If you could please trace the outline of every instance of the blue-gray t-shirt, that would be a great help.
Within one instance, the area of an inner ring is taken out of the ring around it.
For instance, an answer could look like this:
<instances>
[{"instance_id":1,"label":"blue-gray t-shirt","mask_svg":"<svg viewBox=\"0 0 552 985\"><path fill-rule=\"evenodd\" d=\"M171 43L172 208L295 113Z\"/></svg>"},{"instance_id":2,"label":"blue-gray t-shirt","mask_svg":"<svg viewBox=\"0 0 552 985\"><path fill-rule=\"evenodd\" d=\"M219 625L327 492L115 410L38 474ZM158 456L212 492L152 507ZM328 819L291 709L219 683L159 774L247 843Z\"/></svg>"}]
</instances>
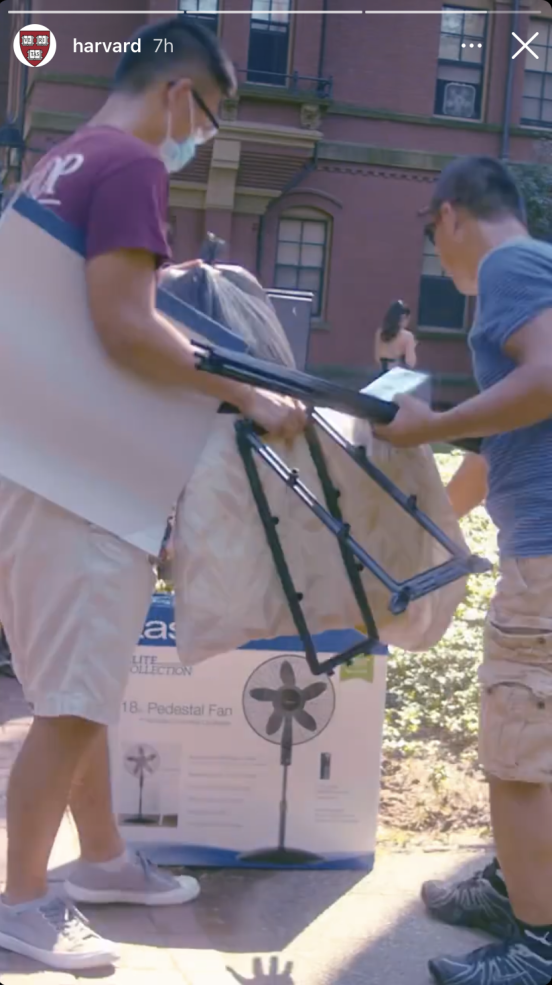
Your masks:
<instances>
[{"instance_id":1,"label":"blue-gray t-shirt","mask_svg":"<svg viewBox=\"0 0 552 985\"><path fill-rule=\"evenodd\" d=\"M504 344L517 330L548 308L552 309L552 245L526 237L511 240L490 252L482 261L479 269L477 310L474 324L469 336L476 380L480 390L485 390L507 377L517 366L503 351ZM506 557L534 557L552 554L552 418L537 425L485 439L482 451L488 464L489 482L487 509L498 530L499 552Z\"/></svg>"}]
</instances>

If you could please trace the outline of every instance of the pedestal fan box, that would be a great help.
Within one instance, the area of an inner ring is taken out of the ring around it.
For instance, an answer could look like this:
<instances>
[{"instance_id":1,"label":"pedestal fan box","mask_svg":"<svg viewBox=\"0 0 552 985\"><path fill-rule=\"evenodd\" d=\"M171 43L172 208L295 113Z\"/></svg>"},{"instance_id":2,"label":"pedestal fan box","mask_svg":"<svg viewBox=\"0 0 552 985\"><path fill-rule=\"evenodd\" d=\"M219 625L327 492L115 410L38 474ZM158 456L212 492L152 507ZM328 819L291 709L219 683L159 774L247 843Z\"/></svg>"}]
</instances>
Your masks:
<instances>
[{"instance_id":1,"label":"pedestal fan box","mask_svg":"<svg viewBox=\"0 0 552 985\"><path fill-rule=\"evenodd\" d=\"M176 653L173 610L170 596L155 596L135 656L119 724L110 737L114 799L120 830L128 842L142 848L155 862L174 865L276 868L371 868L374 858L380 783L380 766L385 696L386 668L384 655L357 658L351 668L339 667L333 677L311 675L296 638L255 642L192 667L181 666ZM336 631L316 637L321 652L335 654L360 636L354 631Z\"/></svg>"}]
</instances>

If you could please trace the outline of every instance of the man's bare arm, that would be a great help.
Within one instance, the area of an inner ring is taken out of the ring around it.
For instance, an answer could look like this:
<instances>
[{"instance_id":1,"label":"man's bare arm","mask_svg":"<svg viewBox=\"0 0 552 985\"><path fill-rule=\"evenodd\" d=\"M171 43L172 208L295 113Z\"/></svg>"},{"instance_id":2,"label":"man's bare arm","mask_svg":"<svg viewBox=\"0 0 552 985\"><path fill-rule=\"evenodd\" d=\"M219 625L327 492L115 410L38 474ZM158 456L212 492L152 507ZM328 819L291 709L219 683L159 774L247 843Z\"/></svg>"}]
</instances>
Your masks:
<instances>
[{"instance_id":1,"label":"man's bare arm","mask_svg":"<svg viewBox=\"0 0 552 985\"><path fill-rule=\"evenodd\" d=\"M168 386L185 386L235 404L240 407L248 388L197 371L194 349L189 340L155 309L156 283L154 258L145 251L126 250L100 256L91 260L87 265L88 300L95 328L108 354L117 362L148 381Z\"/></svg>"},{"instance_id":2,"label":"man's bare arm","mask_svg":"<svg viewBox=\"0 0 552 985\"><path fill-rule=\"evenodd\" d=\"M552 350L550 343L552 328L552 308L544 311L513 334L504 345L504 352L516 365L515 369L502 380L473 398L436 417L435 434L430 435L430 440L454 440L466 437L486 437L528 427L552 417Z\"/></svg>"},{"instance_id":3,"label":"man's bare arm","mask_svg":"<svg viewBox=\"0 0 552 985\"><path fill-rule=\"evenodd\" d=\"M467 454L447 487L447 493L457 518L460 519L468 514L485 500L487 495L487 468L485 460L481 455L473 454Z\"/></svg>"},{"instance_id":4,"label":"man's bare arm","mask_svg":"<svg viewBox=\"0 0 552 985\"><path fill-rule=\"evenodd\" d=\"M434 442L452 442L463 438L487 437L529 427L552 418L552 349L550 342L552 335L552 309L547 309L513 333L503 346L503 351L516 364L511 373L481 393L445 412L435 412L421 402L407 395L397 398L400 409L391 425L378 425L373 428L378 437L398 447L409 447Z\"/></svg>"},{"instance_id":5,"label":"man's bare arm","mask_svg":"<svg viewBox=\"0 0 552 985\"><path fill-rule=\"evenodd\" d=\"M149 252L138 250L122 250L92 259L87 263L86 274L89 306L95 328L106 351L114 361L149 382L168 387L186 387L234 405L245 415L252 418L269 431L291 437L303 428L305 421L304 411L295 402L286 398L256 390L251 387L202 372L197 369L194 348L186 337L155 309L156 281L154 258Z\"/></svg>"}]
</instances>

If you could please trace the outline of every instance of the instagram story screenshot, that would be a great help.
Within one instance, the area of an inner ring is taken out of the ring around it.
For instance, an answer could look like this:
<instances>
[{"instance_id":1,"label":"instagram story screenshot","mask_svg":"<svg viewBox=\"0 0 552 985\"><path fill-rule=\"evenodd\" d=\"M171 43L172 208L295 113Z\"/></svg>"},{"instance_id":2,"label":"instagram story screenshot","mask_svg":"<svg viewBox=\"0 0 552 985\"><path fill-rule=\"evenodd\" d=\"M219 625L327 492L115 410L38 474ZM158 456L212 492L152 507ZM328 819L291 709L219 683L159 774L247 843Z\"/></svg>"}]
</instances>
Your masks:
<instances>
[{"instance_id":1,"label":"instagram story screenshot","mask_svg":"<svg viewBox=\"0 0 552 985\"><path fill-rule=\"evenodd\" d=\"M49 969L65 978L93 972L115 983L157 977L171 985L428 985L549 985L552 975L552 0L112 0L0 0L0 985Z\"/></svg>"}]
</instances>

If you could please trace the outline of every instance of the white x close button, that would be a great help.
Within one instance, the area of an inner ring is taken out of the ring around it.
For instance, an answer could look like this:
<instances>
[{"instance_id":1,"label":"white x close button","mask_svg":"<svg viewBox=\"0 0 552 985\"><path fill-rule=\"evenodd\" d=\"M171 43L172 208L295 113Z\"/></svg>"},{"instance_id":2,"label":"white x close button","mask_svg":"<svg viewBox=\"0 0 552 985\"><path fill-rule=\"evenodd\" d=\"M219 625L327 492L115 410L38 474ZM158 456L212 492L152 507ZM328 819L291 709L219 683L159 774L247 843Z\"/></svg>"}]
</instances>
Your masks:
<instances>
[{"instance_id":1,"label":"white x close button","mask_svg":"<svg viewBox=\"0 0 552 985\"><path fill-rule=\"evenodd\" d=\"M512 56L512 60L516 58L523 50L527 50L534 58L538 60L539 56L528 46L538 37L539 32L535 32L535 33L527 42L523 42L521 38L514 32L512 32L512 36L521 44L521 48Z\"/></svg>"}]
</instances>

